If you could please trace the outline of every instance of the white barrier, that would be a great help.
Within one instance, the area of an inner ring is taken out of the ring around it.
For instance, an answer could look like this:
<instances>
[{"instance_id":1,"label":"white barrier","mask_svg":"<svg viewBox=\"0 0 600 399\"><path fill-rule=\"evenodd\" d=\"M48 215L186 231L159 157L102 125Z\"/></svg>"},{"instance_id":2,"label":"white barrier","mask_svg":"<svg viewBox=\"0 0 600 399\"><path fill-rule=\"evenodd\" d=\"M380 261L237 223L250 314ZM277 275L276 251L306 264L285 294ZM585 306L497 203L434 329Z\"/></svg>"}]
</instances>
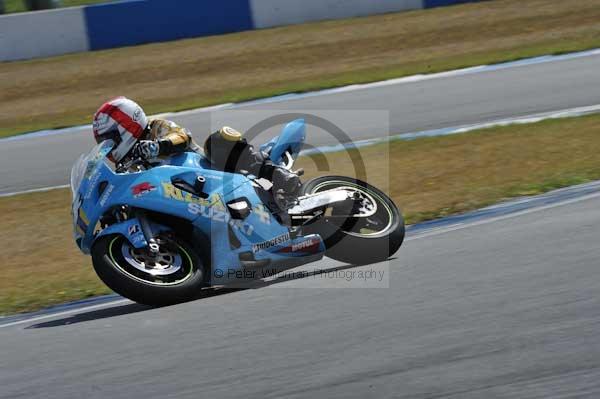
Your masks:
<instances>
[{"instance_id":1,"label":"white barrier","mask_svg":"<svg viewBox=\"0 0 600 399\"><path fill-rule=\"evenodd\" d=\"M75 7L62 9L4 15L0 16L0 61L5 61L43 57L75 52L87 51L89 47L85 21L83 13L83 7Z\"/></svg>"},{"instance_id":2,"label":"white barrier","mask_svg":"<svg viewBox=\"0 0 600 399\"><path fill-rule=\"evenodd\" d=\"M423 8L423 0L250 0L250 7L255 28L264 28L330 19L338 19L409 10Z\"/></svg>"},{"instance_id":3,"label":"white barrier","mask_svg":"<svg viewBox=\"0 0 600 399\"><path fill-rule=\"evenodd\" d=\"M176 2L167 0L125 0L110 3L0 16L0 61L6 61L46 57L64 54L192 37L220 34L323 20L355 17L450 5L483 0L229 0L220 2L193 0L180 0ZM147 25L145 21L157 21L161 23Z\"/></svg>"}]
</instances>

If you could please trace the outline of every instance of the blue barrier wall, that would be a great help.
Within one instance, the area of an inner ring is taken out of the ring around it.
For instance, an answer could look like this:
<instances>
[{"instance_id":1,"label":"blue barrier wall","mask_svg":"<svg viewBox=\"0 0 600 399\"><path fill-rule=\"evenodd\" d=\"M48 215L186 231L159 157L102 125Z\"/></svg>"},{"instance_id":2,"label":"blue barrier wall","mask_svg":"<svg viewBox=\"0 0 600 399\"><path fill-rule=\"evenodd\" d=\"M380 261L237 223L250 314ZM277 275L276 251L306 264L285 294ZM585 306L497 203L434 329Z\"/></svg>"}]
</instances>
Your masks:
<instances>
[{"instance_id":1,"label":"blue barrier wall","mask_svg":"<svg viewBox=\"0 0 600 399\"><path fill-rule=\"evenodd\" d=\"M362 16L422 8L429 8L483 0L125 0L112 3L0 16L0 61L6 61L44 57L84 51L95 50L227 33L322 20Z\"/></svg>"},{"instance_id":2,"label":"blue barrier wall","mask_svg":"<svg viewBox=\"0 0 600 399\"><path fill-rule=\"evenodd\" d=\"M423 8L430 8L446 6L464 3L467 3L484 1L486 0L423 0Z\"/></svg>"},{"instance_id":3,"label":"blue barrier wall","mask_svg":"<svg viewBox=\"0 0 600 399\"><path fill-rule=\"evenodd\" d=\"M179 0L175 1L155 0L139 0L88 6L84 8L84 13L89 37L90 49L94 50L194 37L213 35L253 29L253 24L248 0L225 0L217 1L195 0Z\"/></svg>"}]
</instances>

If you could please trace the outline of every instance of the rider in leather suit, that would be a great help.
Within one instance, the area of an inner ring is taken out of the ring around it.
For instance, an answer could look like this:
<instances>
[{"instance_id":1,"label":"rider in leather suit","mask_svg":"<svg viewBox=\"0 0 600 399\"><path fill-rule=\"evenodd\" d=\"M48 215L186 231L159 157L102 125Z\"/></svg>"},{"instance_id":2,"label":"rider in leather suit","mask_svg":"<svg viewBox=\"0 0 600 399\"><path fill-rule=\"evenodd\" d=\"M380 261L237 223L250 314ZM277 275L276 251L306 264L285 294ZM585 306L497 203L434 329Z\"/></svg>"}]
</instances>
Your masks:
<instances>
[{"instance_id":1,"label":"rider in leather suit","mask_svg":"<svg viewBox=\"0 0 600 399\"><path fill-rule=\"evenodd\" d=\"M200 148L195 144L189 131L169 120L161 119L148 120L142 108L136 103L124 97L118 97L107 102L101 106L94 116L93 125L94 136L97 142L112 139L117 143L110 156L115 163L119 163L133 155L149 160L185 151L201 152ZM282 189L284 193L292 195L297 193L301 186L299 178L294 172L275 166L261 150L255 150L237 130L226 126L208 136L204 145L204 156L210 161L214 168L228 172L247 173L267 179L273 183L274 193Z\"/></svg>"}]
</instances>

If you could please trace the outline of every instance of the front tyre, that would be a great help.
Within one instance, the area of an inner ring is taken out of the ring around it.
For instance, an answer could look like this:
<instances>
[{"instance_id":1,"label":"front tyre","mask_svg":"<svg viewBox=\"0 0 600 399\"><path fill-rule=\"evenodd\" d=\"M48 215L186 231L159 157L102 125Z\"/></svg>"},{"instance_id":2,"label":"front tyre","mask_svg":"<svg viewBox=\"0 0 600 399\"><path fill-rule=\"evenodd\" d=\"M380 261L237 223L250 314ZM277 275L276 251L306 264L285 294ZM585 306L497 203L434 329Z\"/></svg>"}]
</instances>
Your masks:
<instances>
[{"instance_id":1,"label":"front tyre","mask_svg":"<svg viewBox=\"0 0 600 399\"><path fill-rule=\"evenodd\" d=\"M196 298L207 279L206 268L201 258L189 244L175 236L158 237L159 252L151 256L147 249L135 249L123 235L110 235L100 238L94 245L91 252L94 269L102 281L115 292L138 303L155 306L162 306L187 301Z\"/></svg>"},{"instance_id":2,"label":"front tyre","mask_svg":"<svg viewBox=\"0 0 600 399\"><path fill-rule=\"evenodd\" d=\"M400 247L403 241L405 233L404 221L401 213L391 199L381 191L368 183L352 178L340 176L323 176L311 180L305 183L302 188L302 194L307 195L338 188L342 188L354 191L364 204L371 209L376 209L375 213L368 217L350 217L340 219L338 215L346 211L336 209L335 203L322 219L312 225L307 226L307 230L321 235L325 241L326 251L326 256L346 263L357 264L364 264L384 261L394 254Z\"/></svg>"}]
</instances>

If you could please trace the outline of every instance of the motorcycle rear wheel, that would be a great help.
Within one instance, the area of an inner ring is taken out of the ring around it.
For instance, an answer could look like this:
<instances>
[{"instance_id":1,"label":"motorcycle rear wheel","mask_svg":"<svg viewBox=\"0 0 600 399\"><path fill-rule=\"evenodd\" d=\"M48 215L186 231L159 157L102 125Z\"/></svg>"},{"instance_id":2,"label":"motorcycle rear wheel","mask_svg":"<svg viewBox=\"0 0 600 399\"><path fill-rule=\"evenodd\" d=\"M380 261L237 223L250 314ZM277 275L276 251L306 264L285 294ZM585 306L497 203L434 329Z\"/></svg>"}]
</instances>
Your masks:
<instances>
[{"instance_id":1,"label":"motorcycle rear wheel","mask_svg":"<svg viewBox=\"0 0 600 399\"><path fill-rule=\"evenodd\" d=\"M404 239L405 231L404 221L401 213L391 199L384 193L370 184L357 179L341 176L323 176L311 180L305 183L302 188L302 195L313 194L322 191L344 187L353 190L377 205L377 211L371 218L348 218L340 220L336 215L335 204L332 208L331 213L306 228L309 232L320 234L325 241L326 251L326 256L349 264L364 264L384 261L398 251Z\"/></svg>"},{"instance_id":2,"label":"motorcycle rear wheel","mask_svg":"<svg viewBox=\"0 0 600 399\"><path fill-rule=\"evenodd\" d=\"M188 301L196 298L208 277L204 263L192 246L175 236L163 238L159 253L154 256L150 256L146 249L139 250L134 248L123 235L110 235L100 238L94 245L91 252L94 269L102 281L115 292L138 303L155 306L163 306Z\"/></svg>"}]
</instances>

